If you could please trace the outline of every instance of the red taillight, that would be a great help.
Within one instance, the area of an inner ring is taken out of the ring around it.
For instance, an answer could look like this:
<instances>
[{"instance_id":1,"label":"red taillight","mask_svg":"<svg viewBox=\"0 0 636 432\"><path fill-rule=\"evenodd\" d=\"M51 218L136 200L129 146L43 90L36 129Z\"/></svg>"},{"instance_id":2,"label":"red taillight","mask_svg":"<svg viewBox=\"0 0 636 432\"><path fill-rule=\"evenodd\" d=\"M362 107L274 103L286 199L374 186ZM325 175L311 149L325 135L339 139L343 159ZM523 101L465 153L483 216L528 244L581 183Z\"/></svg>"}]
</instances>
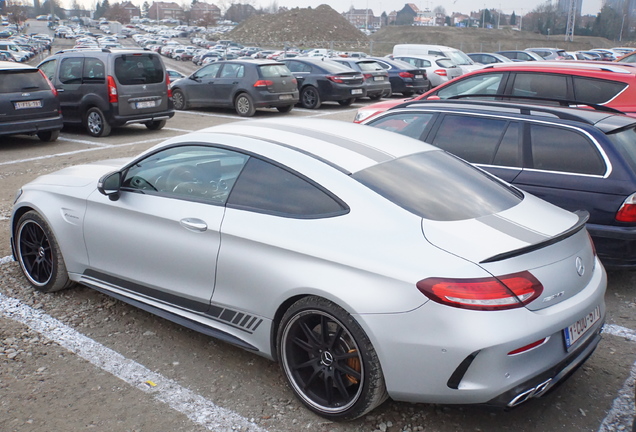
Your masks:
<instances>
[{"instance_id":1,"label":"red taillight","mask_svg":"<svg viewBox=\"0 0 636 432\"><path fill-rule=\"evenodd\" d=\"M409 72L400 72L398 75L403 78L414 78L414 74L413 74Z\"/></svg>"},{"instance_id":2,"label":"red taillight","mask_svg":"<svg viewBox=\"0 0 636 432\"><path fill-rule=\"evenodd\" d=\"M116 103L118 102L118 98L117 87L114 79L112 76L108 76L107 79L109 103Z\"/></svg>"},{"instance_id":3,"label":"red taillight","mask_svg":"<svg viewBox=\"0 0 636 432\"><path fill-rule=\"evenodd\" d=\"M58 92L57 91L51 82L41 69L39 72L46 81L48 84L54 96L58 96Z\"/></svg>"},{"instance_id":4,"label":"red taillight","mask_svg":"<svg viewBox=\"0 0 636 432\"><path fill-rule=\"evenodd\" d=\"M372 79L373 77L373 75L368 73L364 74L363 75L364 79Z\"/></svg>"},{"instance_id":5,"label":"red taillight","mask_svg":"<svg viewBox=\"0 0 636 432\"><path fill-rule=\"evenodd\" d=\"M326 76L327 79L335 83L344 83L344 82L340 77L331 75L332 76Z\"/></svg>"},{"instance_id":6,"label":"red taillight","mask_svg":"<svg viewBox=\"0 0 636 432\"><path fill-rule=\"evenodd\" d=\"M296 85L297 85L297 79L296 78L292 78L292 83Z\"/></svg>"},{"instance_id":7,"label":"red taillight","mask_svg":"<svg viewBox=\"0 0 636 432\"><path fill-rule=\"evenodd\" d=\"M497 277L473 279L452 279L430 278L418 282L417 287L422 293L435 302L453 307L476 310L502 310L523 307L539 296L543 290L542 284L530 273L526 271L518 273Z\"/></svg>"},{"instance_id":8,"label":"red taillight","mask_svg":"<svg viewBox=\"0 0 636 432\"><path fill-rule=\"evenodd\" d=\"M632 223L636 222L636 193L631 195L625 200L615 216L616 221Z\"/></svg>"},{"instance_id":9,"label":"red taillight","mask_svg":"<svg viewBox=\"0 0 636 432\"><path fill-rule=\"evenodd\" d=\"M270 86L274 84L273 81L269 80L259 80L254 83L253 87L266 87Z\"/></svg>"},{"instance_id":10,"label":"red taillight","mask_svg":"<svg viewBox=\"0 0 636 432\"><path fill-rule=\"evenodd\" d=\"M167 97L170 98L172 97L172 92L170 86L170 77L168 73L166 73L166 79L167 93Z\"/></svg>"},{"instance_id":11,"label":"red taillight","mask_svg":"<svg viewBox=\"0 0 636 432\"><path fill-rule=\"evenodd\" d=\"M444 69L438 69L440 70L435 70L434 73L440 76L447 76L447 71Z\"/></svg>"},{"instance_id":12,"label":"red taillight","mask_svg":"<svg viewBox=\"0 0 636 432\"><path fill-rule=\"evenodd\" d=\"M531 350L535 348L544 344L549 338L550 337L546 337L536 341L523 347L519 348L508 353L509 356L520 354Z\"/></svg>"}]
</instances>

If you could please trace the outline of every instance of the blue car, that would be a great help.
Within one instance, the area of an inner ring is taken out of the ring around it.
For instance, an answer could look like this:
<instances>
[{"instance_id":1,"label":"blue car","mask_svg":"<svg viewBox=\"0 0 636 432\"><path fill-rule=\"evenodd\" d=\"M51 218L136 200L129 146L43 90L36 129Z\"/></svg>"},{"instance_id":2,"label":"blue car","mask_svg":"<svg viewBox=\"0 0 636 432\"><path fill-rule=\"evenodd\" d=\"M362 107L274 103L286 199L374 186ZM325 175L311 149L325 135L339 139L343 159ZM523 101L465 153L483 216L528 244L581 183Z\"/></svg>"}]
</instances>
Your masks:
<instances>
[{"instance_id":1,"label":"blue car","mask_svg":"<svg viewBox=\"0 0 636 432\"><path fill-rule=\"evenodd\" d=\"M567 210L586 210L591 214L587 227L594 241L599 258L607 268L636 268L636 119L599 106L583 109L556 106L470 100L445 100L441 101L414 101L401 104L363 123L416 138L439 147L487 171L519 188Z\"/></svg>"}]
</instances>

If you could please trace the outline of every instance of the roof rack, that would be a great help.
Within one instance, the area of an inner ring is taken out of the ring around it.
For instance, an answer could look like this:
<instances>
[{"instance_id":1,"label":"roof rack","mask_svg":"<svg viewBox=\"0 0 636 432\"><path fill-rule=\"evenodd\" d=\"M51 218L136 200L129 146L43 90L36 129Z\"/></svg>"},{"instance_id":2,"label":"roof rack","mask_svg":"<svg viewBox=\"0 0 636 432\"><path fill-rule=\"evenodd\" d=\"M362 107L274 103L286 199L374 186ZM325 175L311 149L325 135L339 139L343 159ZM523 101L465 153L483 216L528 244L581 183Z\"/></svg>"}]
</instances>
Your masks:
<instances>
[{"instance_id":1,"label":"roof rack","mask_svg":"<svg viewBox=\"0 0 636 432\"><path fill-rule=\"evenodd\" d=\"M572 107L576 108L582 106L588 106L597 111L609 112L616 114L625 114L624 112L607 106L581 101L556 98L550 98L534 96L513 95L495 94L462 94L449 97L447 100L451 99L452 100L462 99L474 97L491 97L506 98L508 102L515 103L514 99L524 99L534 101L543 101L559 103L559 106L566 107Z\"/></svg>"},{"instance_id":2,"label":"roof rack","mask_svg":"<svg viewBox=\"0 0 636 432\"><path fill-rule=\"evenodd\" d=\"M65 49L57 51L55 54L58 54L70 52L76 52L97 51L111 53L110 49L104 48L95 48L87 47L85 48L77 48Z\"/></svg>"},{"instance_id":3,"label":"roof rack","mask_svg":"<svg viewBox=\"0 0 636 432\"><path fill-rule=\"evenodd\" d=\"M486 66L482 69L493 69L509 67L524 67L529 66L549 69L554 68L560 68L598 70L626 74L632 73L623 64L611 62L587 61L575 61L561 60L559 61L535 61L495 63Z\"/></svg>"}]
</instances>

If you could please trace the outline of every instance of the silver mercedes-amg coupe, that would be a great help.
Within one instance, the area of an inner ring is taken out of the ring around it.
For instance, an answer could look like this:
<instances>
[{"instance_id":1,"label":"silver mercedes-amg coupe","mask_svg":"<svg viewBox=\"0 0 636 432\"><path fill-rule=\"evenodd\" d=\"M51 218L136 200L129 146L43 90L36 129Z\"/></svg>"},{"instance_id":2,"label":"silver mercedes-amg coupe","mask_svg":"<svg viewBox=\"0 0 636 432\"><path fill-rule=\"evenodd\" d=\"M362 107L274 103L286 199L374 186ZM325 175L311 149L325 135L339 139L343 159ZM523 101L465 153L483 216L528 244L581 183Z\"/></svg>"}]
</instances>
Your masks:
<instances>
[{"instance_id":1,"label":"silver mercedes-amg coupe","mask_svg":"<svg viewBox=\"0 0 636 432\"><path fill-rule=\"evenodd\" d=\"M606 275L585 228L586 214L566 212L519 190L445 152L410 138L365 126L333 121L299 118L232 123L170 139L131 160L117 160L68 168L38 178L20 189L11 219L13 253L30 283L39 291L52 292L79 283L181 324L279 362L293 392L311 410L332 420L352 419L365 414L389 397L403 401L454 404L486 404L511 407L544 394L579 367L597 347L605 314Z\"/></svg>"}]
</instances>

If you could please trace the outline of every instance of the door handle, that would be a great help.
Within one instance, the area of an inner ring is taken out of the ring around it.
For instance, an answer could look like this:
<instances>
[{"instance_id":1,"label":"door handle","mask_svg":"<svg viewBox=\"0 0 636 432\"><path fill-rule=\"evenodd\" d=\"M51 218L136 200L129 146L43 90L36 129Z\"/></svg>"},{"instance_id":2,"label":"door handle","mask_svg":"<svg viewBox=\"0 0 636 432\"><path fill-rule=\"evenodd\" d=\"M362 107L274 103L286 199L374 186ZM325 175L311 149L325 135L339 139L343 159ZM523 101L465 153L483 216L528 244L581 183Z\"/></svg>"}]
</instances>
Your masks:
<instances>
[{"instance_id":1,"label":"door handle","mask_svg":"<svg viewBox=\"0 0 636 432\"><path fill-rule=\"evenodd\" d=\"M199 232L203 232L207 230L207 224L202 220L194 218L185 218L180 220L180 224L185 228L192 231Z\"/></svg>"},{"instance_id":2,"label":"door handle","mask_svg":"<svg viewBox=\"0 0 636 432\"><path fill-rule=\"evenodd\" d=\"M58 93L60 92L64 92L64 89L62 88L58 88L60 89L56 89Z\"/></svg>"}]
</instances>

